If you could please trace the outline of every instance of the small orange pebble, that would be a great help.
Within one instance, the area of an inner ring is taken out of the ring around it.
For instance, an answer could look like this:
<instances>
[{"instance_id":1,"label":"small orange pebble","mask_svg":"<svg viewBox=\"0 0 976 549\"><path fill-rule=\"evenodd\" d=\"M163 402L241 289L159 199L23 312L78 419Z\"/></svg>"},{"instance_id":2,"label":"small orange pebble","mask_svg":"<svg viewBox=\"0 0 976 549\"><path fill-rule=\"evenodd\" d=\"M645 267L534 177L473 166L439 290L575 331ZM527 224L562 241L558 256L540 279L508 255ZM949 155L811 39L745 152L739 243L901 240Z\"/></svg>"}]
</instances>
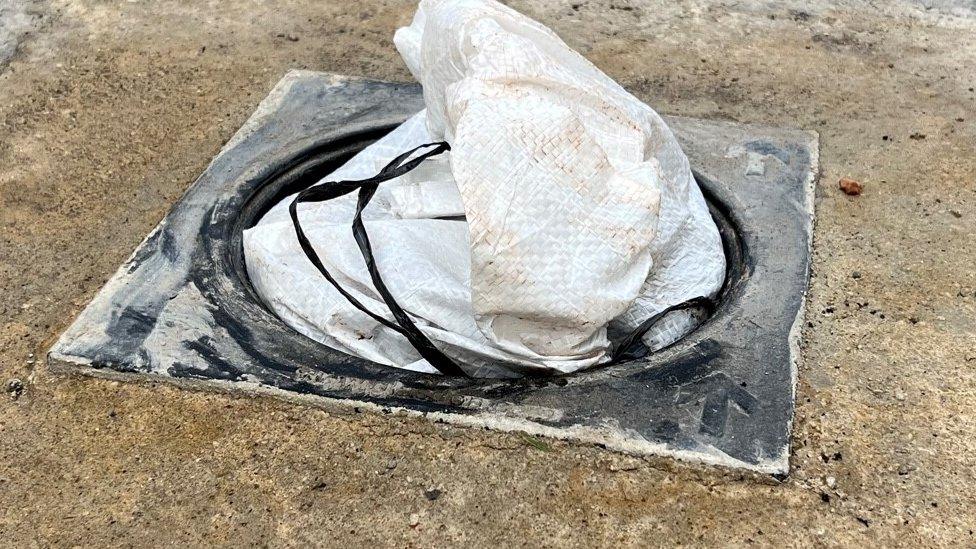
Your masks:
<instances>
[{"instance_id":1,"label":"small orange pebble","mask_svg":"<svg viewBox=\"0 0 976 549\"><path fill-rule=\"evenodd\" d=\"M863 190L863 185L859 182L850 178L844 177L839 180L839 187L845 194L853 196L860 195Z\"/></svg>"}]
</instances>

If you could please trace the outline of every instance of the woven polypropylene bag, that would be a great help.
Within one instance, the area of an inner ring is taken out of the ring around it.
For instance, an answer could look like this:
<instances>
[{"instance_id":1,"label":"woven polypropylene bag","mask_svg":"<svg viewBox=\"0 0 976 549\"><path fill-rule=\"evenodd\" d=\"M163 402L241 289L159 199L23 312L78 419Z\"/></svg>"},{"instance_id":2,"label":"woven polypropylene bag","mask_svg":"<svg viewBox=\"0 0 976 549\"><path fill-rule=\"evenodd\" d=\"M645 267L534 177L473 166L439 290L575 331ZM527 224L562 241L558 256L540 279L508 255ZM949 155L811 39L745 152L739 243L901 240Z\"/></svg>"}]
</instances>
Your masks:
<instances>
[{"instance_id":1,"label":"woven polypropylene bag","mask_svg":"<svg viewBox=\"0 0 976 549\"><path fill-rule=\"evenodd\" d=\"M411 25L397 31L394 42L411 72L422 83L426 108L322 181L370 178L393 157L422 143L445 140L452 146L449 155L429 159L416 170L381 185L364 215L377 263L392 294L425 335L472 376L501 377L543 372L571 372L607 361L609 345L608 330L629 331L654 314L692 298L713 295L721 286L725 267L720 238L681 149L660 117L561 41L551 30L494 1L424 0ZM278 315L299 331L330 346L376 362L423 371L434 371L404 337L363 314L317 273L299 247L287 213L288 197L245 234L245 255L252 284ZM350 230L356 199L352 196L299 207L303 227L317 253L342 286L375 313L391 317L370 278ZM694 325L692 314L675 310L643 337L651 349L671 343Z\"/></svg>"}]
</instances>

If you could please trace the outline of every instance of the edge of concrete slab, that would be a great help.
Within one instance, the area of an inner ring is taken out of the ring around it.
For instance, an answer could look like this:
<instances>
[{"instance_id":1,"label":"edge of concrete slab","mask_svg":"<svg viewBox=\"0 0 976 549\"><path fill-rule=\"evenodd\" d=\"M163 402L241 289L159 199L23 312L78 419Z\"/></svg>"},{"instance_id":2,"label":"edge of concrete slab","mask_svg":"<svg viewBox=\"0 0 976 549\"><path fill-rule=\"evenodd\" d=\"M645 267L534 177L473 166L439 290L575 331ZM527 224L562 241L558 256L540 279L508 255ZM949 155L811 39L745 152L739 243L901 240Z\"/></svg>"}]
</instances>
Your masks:
<instances>
[{"instance_id":1,"label":"edge of concrete slab","mask_svg":"<svg viewBox=\"0 0 976 549\"><path fill-rule=\"evenodd\" d=\"M621 437L612 429L604 430L587 426L549 427L524 419L487 412L476 414L455 414L436 412L425 412L402 407L381 405L377 403L297 393L252 382L175 378L144 373L124 372L89 366L90 360L83 357L66 355L53 351L46 356L49 372L64 375L79 375L112 381L146 384L164 383L187 391L203 391L235 397L270 398L288 403L315 407L330 412L347 413L364 410L386 416L392 414L406 417L421 418L463 428L482 428L505 433L521 433L573 443L591 445L637 457L653 457L665 459L676 459L687 464L714 466L738 470L745 470L780 477L789 473L788 453L755 465L734 458L717 450L713 453L672 449L664 444Z\"/></svg>"}]
</instances>

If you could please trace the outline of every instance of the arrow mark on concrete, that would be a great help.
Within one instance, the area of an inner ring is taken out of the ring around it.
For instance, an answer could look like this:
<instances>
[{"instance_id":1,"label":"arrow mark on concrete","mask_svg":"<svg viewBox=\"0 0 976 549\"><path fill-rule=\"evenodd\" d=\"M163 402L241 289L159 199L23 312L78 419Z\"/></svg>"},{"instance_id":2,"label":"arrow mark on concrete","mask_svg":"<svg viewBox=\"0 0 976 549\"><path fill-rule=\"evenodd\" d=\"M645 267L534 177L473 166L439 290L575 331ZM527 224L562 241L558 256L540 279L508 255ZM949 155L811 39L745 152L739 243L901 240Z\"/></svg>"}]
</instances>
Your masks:
<instances>
[{"instance_id":1,"label":"arrow mark on concrete","mask_svg":"<svg viewBox=\"0 0 976 549\"><path fill-rule=\"evenodd\" d=\"M685 386L705 386L706 395L700 421L699 432L705 434L720 438L724 436L726 427L730 413L730 403L746 415L750 415L760 406L757 398L725 373L717 372L689 383ZM685 403L693 400L698 393L685 393L683 390L679 397L679 403Z\"/></svg>"}]
</instances>

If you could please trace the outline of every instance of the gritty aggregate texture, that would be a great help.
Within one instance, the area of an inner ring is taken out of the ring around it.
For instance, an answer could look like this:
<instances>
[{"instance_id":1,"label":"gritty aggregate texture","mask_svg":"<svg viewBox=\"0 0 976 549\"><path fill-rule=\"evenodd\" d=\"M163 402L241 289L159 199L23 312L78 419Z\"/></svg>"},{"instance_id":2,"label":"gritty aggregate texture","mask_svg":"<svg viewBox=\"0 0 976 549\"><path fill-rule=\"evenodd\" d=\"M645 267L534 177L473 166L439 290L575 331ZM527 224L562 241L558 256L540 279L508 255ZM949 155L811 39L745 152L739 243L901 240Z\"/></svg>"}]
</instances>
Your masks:
<instances>
[{"instance_id":1,"label":"gritty aggregate texture","mask_svg":"<svg viewBox=\"0 0 976 549\"><path fill-rule=\"evenodd\" d=\"M391 42L392 31L409 20L414 2L371 0L360 2L105 2L65 0L1 5L0 40L17 44L0 67L0 383L0 535L9 546L202 545L571 545L970 546L976 543L976 245L976 8L971 1L814 2L519 0L510 4L546 23L592 61L662 113L816 129L821 141L812 287L803 331L791 476L782 482L762 477L623 456L592 447L450 427L372 413L340 414L273 401L52 375L39 358L290 67L397 80L410 79ZM837 185L843 176L863 184L861 195L848 197Z\"/></svg>"}]
</instances>

